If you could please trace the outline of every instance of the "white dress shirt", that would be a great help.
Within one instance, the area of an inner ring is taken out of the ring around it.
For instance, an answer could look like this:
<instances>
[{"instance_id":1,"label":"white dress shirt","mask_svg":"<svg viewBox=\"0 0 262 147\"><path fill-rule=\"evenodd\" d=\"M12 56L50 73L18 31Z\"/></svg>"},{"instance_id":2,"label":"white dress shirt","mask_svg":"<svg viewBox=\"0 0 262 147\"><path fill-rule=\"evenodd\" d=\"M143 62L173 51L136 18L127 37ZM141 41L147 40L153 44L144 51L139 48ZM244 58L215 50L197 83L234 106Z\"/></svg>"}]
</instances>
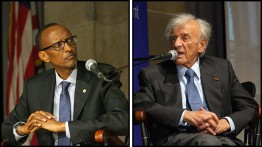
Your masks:
<instances>
[{"instance_id":1,"label":"white dress shirt","mask_svg":"<svg viewBox=\"0 0 262 147\"><path fill-rule=\"evenodd\" d=\"M62 87L61 82L64 81L70 82L70 85L68 89L70 97L71 111L71 121L73 121L74 99L75 93L76 79L77 73L77 69L75 68L69 77L65 80L64 80L61 78L59 76L57 72L55 72L56 74L56 82L54 98L54 102L53 115L57 116L56 117L56 120L59 121L59 107L60 95L62 91ZM68 138L72 138L70 136L69 126L68 128L68 122L65 122L66 131L66 135ZM55 141L55 146L58 142L58 135L57 133L53 133L53 134Z\"/></svg>"},{"instance_id":2,"label":"white dress shirt","mask_svg":"<svg viewBox=\"0 0 262 147\"><path fill-rule=\"evenodd\" d=\"M180 118L180 120L179 125L184 126L188 125L187 124L187 123L183 121L183 119L185 111L187 111L187 106L186 108L187 103L185 89L186 89L187 79L185 76L185 72L186 72L188 68L180 66L177 66L178 78L180 83L182 98L182 107L184 110ZM204 93L202 87L201 81L201 77L199 65L199 59L200 61L199 57L197 61L191 68L196 74L196 76L194 76L194 82L197 88L200 95L200 97L203 103L206 104L205 98L204 97ZM231 129L231 131L229 132L235 131L235 126L232 119L229 117L227 116L223 118L226 118L230 125Z\"/></svg>"}]
</instances>

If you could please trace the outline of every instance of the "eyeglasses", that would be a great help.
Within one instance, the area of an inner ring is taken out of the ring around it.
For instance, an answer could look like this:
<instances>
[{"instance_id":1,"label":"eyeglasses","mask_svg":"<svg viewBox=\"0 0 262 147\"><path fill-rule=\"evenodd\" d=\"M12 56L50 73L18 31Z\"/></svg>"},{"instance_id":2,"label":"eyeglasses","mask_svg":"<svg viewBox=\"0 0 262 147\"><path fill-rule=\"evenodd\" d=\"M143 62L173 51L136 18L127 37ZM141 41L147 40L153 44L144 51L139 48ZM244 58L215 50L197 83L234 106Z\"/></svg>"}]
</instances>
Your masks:
<instances>
[{"instance_id":1,"label":"eyeglasses","mask_svg":"<svg viewBox=\"0 0 262 147\"><path fill-rule=\"evenodd\" d=\"M77 36L72 36L68 38L64 41L59 41L56 43L55 43L52 45L45 48L41 49L41 51L49 49L51 46L54 50L58 51L62 50L64 47L66 42L69 46L72 46L76 44L77 40Z\"/></svg>"}]
</instances>

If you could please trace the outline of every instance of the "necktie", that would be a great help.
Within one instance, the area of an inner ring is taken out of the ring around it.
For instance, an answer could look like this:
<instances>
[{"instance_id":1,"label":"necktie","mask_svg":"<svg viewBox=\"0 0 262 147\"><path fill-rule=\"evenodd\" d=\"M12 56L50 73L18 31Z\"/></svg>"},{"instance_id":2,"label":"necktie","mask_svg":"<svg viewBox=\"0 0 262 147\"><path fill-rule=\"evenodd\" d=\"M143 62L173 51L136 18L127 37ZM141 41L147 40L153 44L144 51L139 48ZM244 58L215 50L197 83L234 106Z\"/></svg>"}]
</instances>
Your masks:
<instances>
[{"instance_id":1,"label":"necktie","mask_svg":"<svg viewBox=\"0 0 262 147\"><path fill-rule=\"evenodd\" d=\"M60 96L59 111L59 121L62 122L70 121L71 115L71 111L70 96L68 90L68 86L69 88L70 83L65 81L62 81L62 91ZM66 133L64 132L59 132L58 135L58 145L64 146L65 145L71 145L70 143L70 139L66 137Z\"/></svg>"},{"instance_id":2,"label":"necktie","mask_svg":"<svg viewBox=\"0 0 262 147\"><path fill-rule=\"evenodd\" d=\"M186 90L186 94L188 101L190 107L192 111L198 111L202 106L204 109L204 106L200 98L200 96L196 86L194 83L194 77L195 73L192 69L188 69L185 74L185 75L187 79Z\"/></svg>"}]
</instances>

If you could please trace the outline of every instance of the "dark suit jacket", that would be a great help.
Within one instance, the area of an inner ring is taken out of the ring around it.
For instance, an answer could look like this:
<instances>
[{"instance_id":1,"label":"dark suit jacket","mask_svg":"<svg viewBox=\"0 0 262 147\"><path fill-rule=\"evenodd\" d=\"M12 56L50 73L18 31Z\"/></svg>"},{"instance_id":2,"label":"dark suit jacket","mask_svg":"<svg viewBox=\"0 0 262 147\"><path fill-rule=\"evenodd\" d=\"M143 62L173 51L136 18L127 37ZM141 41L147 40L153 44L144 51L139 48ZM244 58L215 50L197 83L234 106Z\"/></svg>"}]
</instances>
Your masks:
<instances>
[{"instance_id":1,"label":"dark suit jacket","mask_svg":"<svg viewBox=\"0 0 262 147\"><path fill-rule=\"evenodd\" d=\"M78 67L77 75L75 96L74 109L74 120L69 122L69 127L71 138L73 145L80 144L89 144L94 142L94 134L97 129L108 129L124 135L128 133L129 129L129 106L128 102L120 88L122 85L119 79L119 75L114 78L113 82L105 82L89 71L85 67L85 62L81 61L78 61L77 69ZM50 69L27 80L22 96L20 98L20 102L10 114L8 118L2 123L2 129L1 134L3 140L10 144L20 144L23 142L16 143L13 133L13 125L20 120L26 122L30 114L36 111L41 110L53 113L55 81L55 69ZM40 145L54 145L54 141L52 136L52 132L44 129L41 129L35 132ZM114 67L104 64L98 64L99 69L106 71ZM85 93L82 91L86 89Z\"/></svg>"},{"instance_id":2,"label":"dark suit jacket","mask_svg":"<svg viewBox=\"0 0 262 147\"><path fill-rule=\"evenodd\" d=\"M181 92L176 65L173 61L168 60L145 68L141 70L138 77L139 79L139 84L141 88L135 95L134 104L134 110L145 109L150 121L152 121L152 132L151 137L154 143L160 140L164 141L170 135L178 131L178 126L181 115L183 111L182 106L182 99ZM208 109L216 114L220 118L228 115L234 122L236 129L229 137L233 140L237 134L250 122L257 107L257 103L241 85L235 74L231 64L228 60L216 58L216 57L205 56L200 59L200 66L201 80L205 98L208 106Z\"/></svg>"}]
</instances>

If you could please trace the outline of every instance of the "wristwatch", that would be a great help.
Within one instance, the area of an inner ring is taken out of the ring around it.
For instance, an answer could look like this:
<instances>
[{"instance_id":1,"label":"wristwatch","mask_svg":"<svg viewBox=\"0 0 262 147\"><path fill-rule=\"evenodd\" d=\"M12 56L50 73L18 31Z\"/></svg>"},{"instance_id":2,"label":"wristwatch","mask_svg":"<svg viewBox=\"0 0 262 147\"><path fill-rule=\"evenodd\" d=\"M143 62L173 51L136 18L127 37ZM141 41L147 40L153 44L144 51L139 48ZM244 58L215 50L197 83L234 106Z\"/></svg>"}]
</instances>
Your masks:
<instances>
[{"instance_id":1,"label":"wristwatch","mask_svg":"<svg viewBox=\"0 0 262 147\"><path fill-rule=\"evenodd\" d=\"M22 126L26 124L25 122L21 121L20 121L16 123L13 128L17 131L17 128L20 126Z\"/></svg>"}]
</instances>

